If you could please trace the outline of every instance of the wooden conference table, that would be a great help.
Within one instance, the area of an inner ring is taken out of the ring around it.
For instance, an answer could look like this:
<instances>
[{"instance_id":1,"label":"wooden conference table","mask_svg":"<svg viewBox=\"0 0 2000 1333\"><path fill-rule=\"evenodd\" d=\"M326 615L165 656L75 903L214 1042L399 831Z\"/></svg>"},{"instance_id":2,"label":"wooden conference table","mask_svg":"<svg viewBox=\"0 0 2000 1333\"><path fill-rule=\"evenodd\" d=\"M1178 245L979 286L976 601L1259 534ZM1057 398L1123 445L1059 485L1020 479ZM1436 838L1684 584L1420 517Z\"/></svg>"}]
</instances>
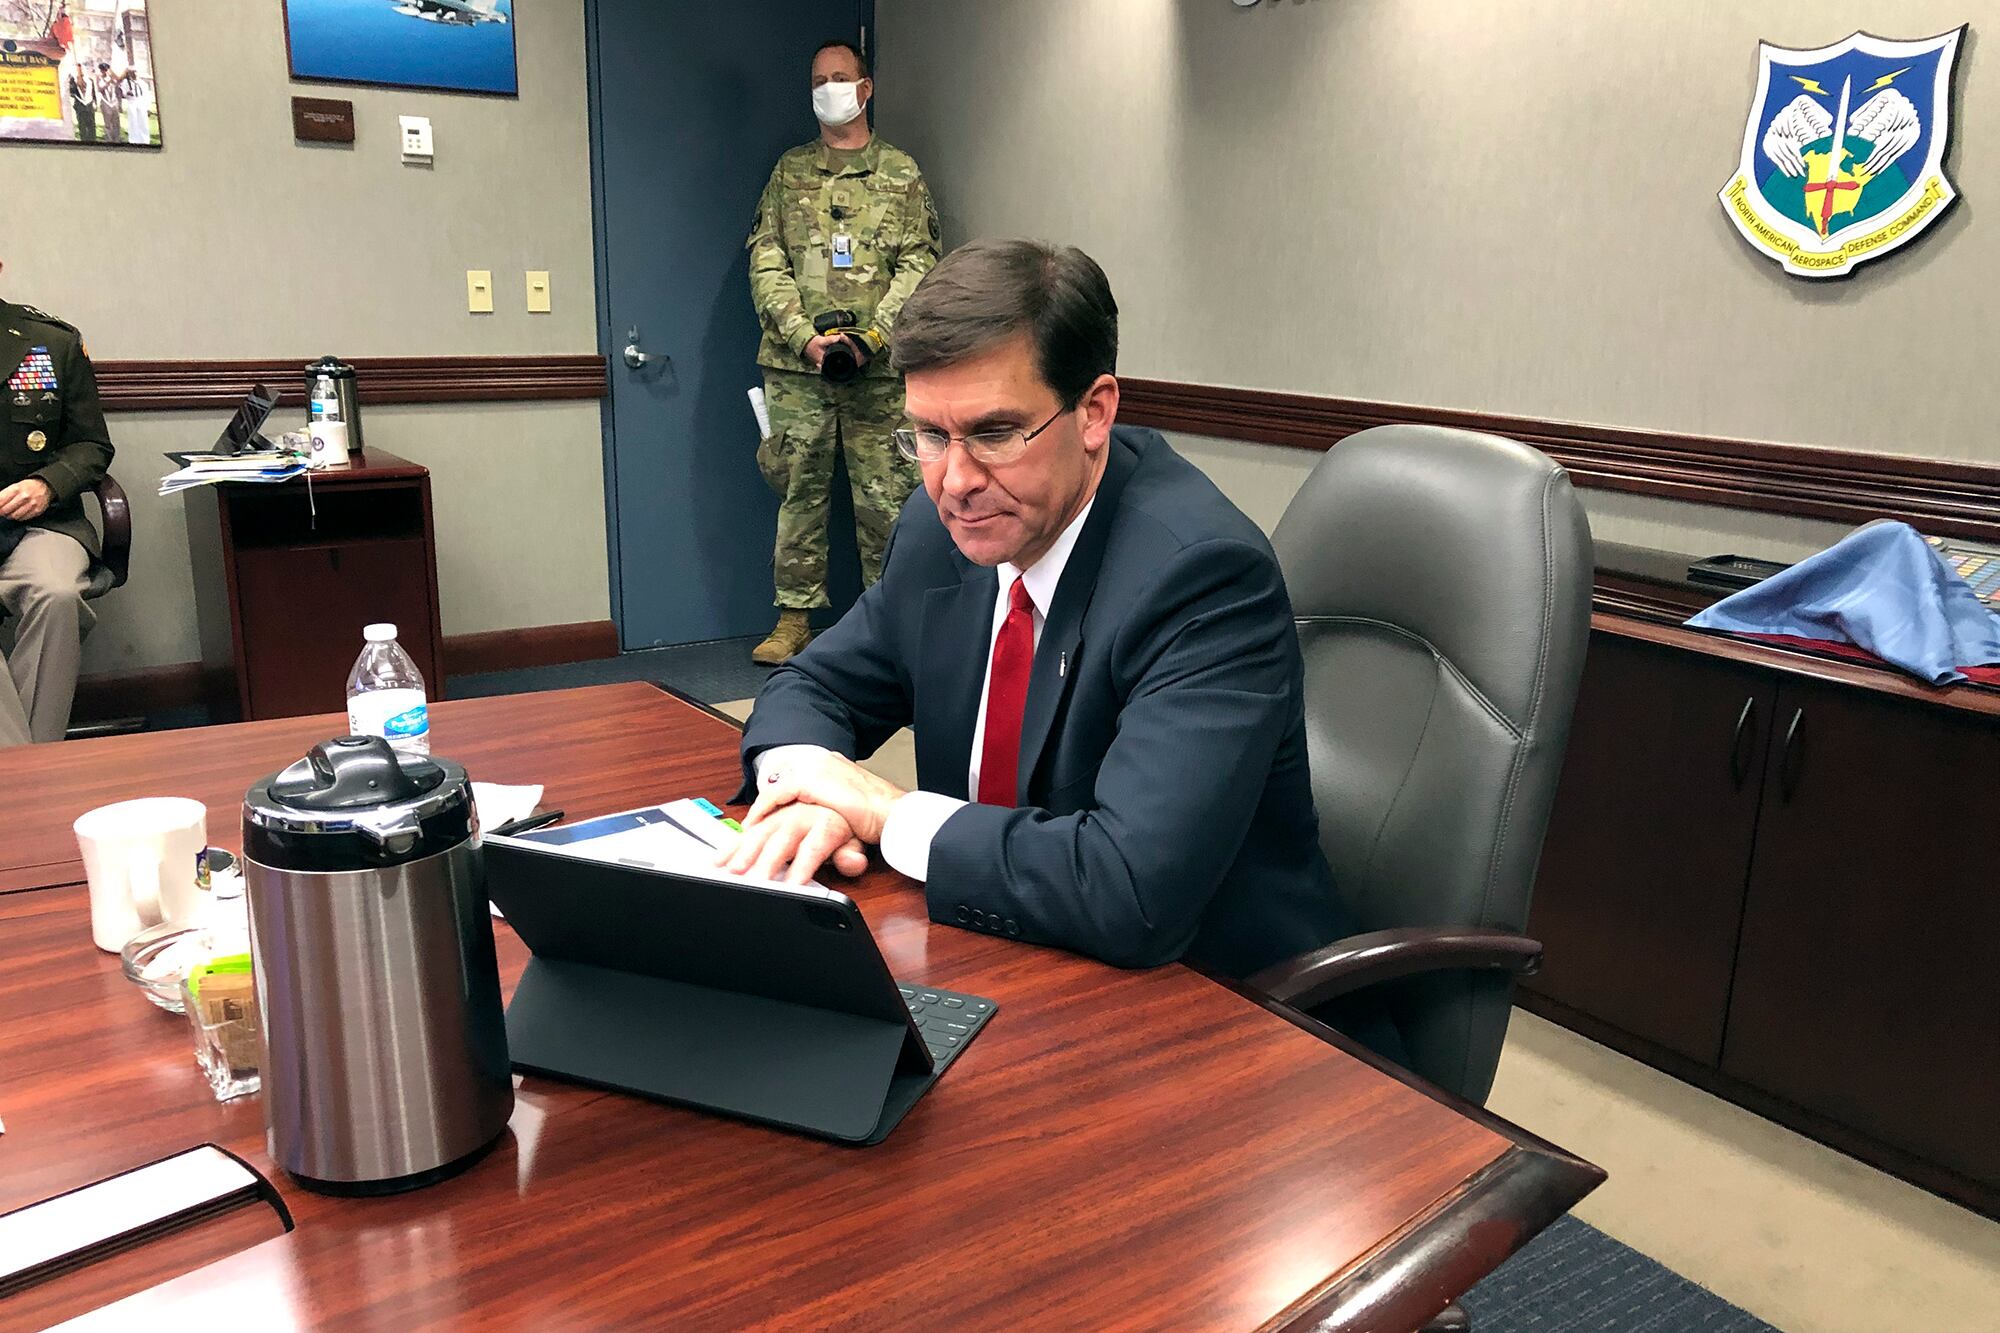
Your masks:
<instances>
[{"instance_id":1,"label":"wooden conference table","mask_svg":"<svg viewBox=\"0 0 2000 1333\"><path fill-rule=\"evenodd\" d=\"M27 1291L0 1302L0 1327L127 1297L98 1316L105 1326L366 1327L985 1328L1398 1329L1421 1323L1597 1184L1600 1171L1493 1117L1375 1066L1311 1025L1178 964L1139 973L929 922L921 887L879 868L851 886L898 978L993 997L997 1018L882 1146L857 1150L539 1077L522 1078L509 1133L492 1153L455 1179L395 1198L331 1199L300 1190L270 1162L258 1098L217 1105L196 1070L184 1021L150 1007L91 940L71 821L86 808L140 794L188 794L208 804L210 841L233 847L242 791L343 726L330 715L0 751L0 1116L0 1213L208 1141L232 1150L275 1182L296 1222L224 1244L204 1266L106 1261L67 1277L59 1303ZM546 784L545 804L580 818L690 794L726 799L738 784L733 723L647 684L438 703L433 745L485 781ZM509 989L527 954L510 930L496 929Z\"/></svg>"}]
</instances>

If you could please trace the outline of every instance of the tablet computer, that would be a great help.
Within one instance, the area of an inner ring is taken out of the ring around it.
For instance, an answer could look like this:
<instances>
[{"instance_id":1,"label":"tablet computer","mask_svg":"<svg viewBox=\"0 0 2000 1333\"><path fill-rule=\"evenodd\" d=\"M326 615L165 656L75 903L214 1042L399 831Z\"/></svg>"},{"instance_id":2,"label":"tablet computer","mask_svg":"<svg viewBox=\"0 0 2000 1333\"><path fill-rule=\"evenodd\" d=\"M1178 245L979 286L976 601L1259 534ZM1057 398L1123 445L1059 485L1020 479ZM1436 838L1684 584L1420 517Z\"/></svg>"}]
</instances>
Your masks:
<instances>
[{"instance_id":1,"label":"tablet computer","mask_svg":"<svg viewBox=\"0 0 2000 1333\"><path fill-rule=\"evenodd\" d=\"M589 858L522 838L488 835L483 852L488 894L533 954L507 1010L507 1033L515 1068L690 1105L856 1144L879 1142L990 1021L997 1008L985 998L897 983L855 902L836 890L688 873L642 864Z\"/></svg>"}]
</instances>

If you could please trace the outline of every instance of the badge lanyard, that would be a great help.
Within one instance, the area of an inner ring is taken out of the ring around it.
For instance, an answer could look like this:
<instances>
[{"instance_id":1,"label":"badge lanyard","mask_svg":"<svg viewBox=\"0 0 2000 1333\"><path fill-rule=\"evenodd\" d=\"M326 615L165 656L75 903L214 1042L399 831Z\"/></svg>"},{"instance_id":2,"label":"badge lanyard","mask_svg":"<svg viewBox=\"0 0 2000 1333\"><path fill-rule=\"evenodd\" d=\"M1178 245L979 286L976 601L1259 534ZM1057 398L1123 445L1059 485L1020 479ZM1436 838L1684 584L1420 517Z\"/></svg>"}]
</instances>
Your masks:
<instances>
[{"instance_id":1,"label":"badge lanyard","mask_svg":"<svg viewBox=\"0 0 2000 1333\"><path fill-rule=\"evenodd\" d=\"M851 269L853 265L853 250L852 239L844 225L845 209L837 206L831 209L831 216L839 228L831 235L830 248L830 257L831 267L838 269Z\"/></svg>"}]
</instances>

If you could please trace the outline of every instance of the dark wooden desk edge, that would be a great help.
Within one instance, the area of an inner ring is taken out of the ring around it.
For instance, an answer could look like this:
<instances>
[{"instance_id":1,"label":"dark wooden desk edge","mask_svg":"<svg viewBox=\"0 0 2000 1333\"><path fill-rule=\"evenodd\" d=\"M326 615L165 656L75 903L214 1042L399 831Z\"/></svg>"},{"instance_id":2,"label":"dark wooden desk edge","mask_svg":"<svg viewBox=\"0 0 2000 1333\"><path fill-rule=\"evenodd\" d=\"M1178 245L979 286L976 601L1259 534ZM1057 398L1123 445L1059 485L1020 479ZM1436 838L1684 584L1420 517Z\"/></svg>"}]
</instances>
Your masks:
<instances>
[{"instance_id":1,"label":"dark wooden desk edge","mask_svg":"<svg viewBox=\"0 0 2000 1333\"><path fill-rule=\"evenodd\" d=\"M8 872L0 872L0 897L15 893L27 892L79 883L81 860L73 860L67 862L45 863L40 865L20 867Z\"/></svg>"},{"instance_id":2,"label":"dark wooden desk edge","mask_svg":"<svg viewBox=\"0 0 2000 1333\"><path fill-rule=\"evenodd\" d=\"M740 734L744 728L744 724L704 702L689 695L675 687L656 681L644 681L655 689L727 725Z\"/></svg>"},{"instance_id":3,"label":"dark wooden desk edge","mask_svg":"<svg viewBox=\"0 0 2000 1333\"><path fill-rule=\"evenodd\" d=\"M17 867L12 872L0 871L0 896L82 883L80 858L67 861L48 863L38 866ZM644 684L740 732L743 724L705 703L675 688L656 681L640 681L632 683ZM230 722L210 725L237 725Z\"/></svg>"},{"instance_id":4,"label":"dark wooden desk edge","mask_svg":"<svg viewBox=\"0 0 2000 1333\"><path fill-rule=\"evenodd\" d=\"M1295 1305L1265 1328L1293 1333L1367 1333L1387 1329L1419 1329L1572 1207L1604 1178L1601 1170L1561 1154L1552 1156L1518 1145L1469 1180L1461 1191L1414 1220L1371 1255Z\"/></svg>"},{"instance_id":5,"label":"dark wooden desk edge","mask_svg":"<svg viewBox=\"0 0 2000 1333\"><path fill-rule=\"evenodd\" d=\"M1605 1180L1604 1170L1390 1062L1325 1024L1226 977L1190 964L1191 969L1509 1141L1511 1149L1383 1243L1377 1250L1298 1301L1265 1327L1305 1333L1360 1333L1364 1330L1421 1326Z\"/></svg>"}]
</instances>

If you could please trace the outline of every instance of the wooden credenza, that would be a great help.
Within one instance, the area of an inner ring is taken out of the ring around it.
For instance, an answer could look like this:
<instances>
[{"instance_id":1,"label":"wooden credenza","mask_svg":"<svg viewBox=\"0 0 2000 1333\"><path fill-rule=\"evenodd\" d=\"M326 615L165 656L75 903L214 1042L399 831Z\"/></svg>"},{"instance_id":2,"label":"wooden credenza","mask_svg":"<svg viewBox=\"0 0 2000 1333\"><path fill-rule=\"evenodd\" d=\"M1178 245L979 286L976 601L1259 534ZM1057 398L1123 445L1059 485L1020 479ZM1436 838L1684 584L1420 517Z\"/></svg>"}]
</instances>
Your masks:
<instances>
[{"instance_id":1,"label":"wooden credenza","mask_svg":"<svg viewBox=\"0 0 2000 1333\"><path fill-rule=\"evenodd\" d=\"M442 648L429 472L425 468L380 450L370 450L351 468L317 472L276 485L229 484L186 491L196 607L212 710L246 721L344 710L346 678L363 646L363 626L383 620L397 624L400 642L422 673L432 700L443 697Z\"/></svg>"},{"instance_id":2,"label":"wooden credenza","mask_svg":"<svg viewBox=\"0 0 2000 1333\"><path fill-rule=\"evenodd\" d=\"M1683 580L1686 558L1601 544L1598 607L1568 754L1541 862L1529 929L1547 947L1543 970L1520 993L1524 1006L1991 1216L2000 1208L2000 993L1993 981L1994 942L2000 941L2000 828L1987 795L2000 780L2000 691L1931 688L1895 673L1685 630L1675 623L1720 594Z\"/></svg>"}]
</instances>

